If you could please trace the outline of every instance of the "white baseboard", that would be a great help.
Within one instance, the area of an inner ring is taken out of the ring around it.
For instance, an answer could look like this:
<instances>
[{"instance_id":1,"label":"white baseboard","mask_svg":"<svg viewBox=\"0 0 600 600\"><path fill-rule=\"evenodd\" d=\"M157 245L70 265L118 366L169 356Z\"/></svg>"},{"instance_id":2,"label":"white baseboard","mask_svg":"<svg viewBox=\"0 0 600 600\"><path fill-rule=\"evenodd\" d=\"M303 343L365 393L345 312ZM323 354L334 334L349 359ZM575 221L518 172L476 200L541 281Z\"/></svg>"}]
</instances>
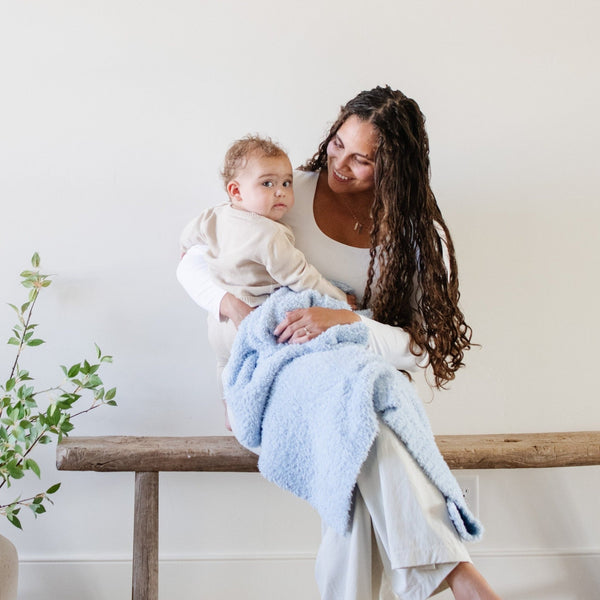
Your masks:
<instances>
[{"instance_id":1,"label":"white baseboard","mask_svg":"<svg viewBox=\"0 0 600 600\"><path fill-rule=\"evenodd\" d=\"M226 558L161 557L159 573L159 596L161 600L178 599L230 600L236 598L247 600L262 600L287 598L285 600L319 600L314 579L314 556L299 555L278 557L230 557ZM131 561L123 559L117 560L107 559L79 560L25 560L20 562L19 587L19 600L131 600Z\"/></svg>"},{"instance_id":2,"label":"white baseboard","mask_svg":"<svg viewBox=\"0 0 600 600\"><path fill-rule=\"evenodd\" d=\"M264 555L244 556L161 556L159 582L161 600L188 600L229 600L236 598L247 600L318 600L319 596L314 581L314 556L310 554ZM492 584L504 600L596 600L600 589L600 549L526 549L514 550L471 552L474 562ZM50 559L28 559L20 562L19 600L46 600L50 599L73 600L129 600L131 596L131 563L127 557L64 557ZM448 591L437 596L436 600L448 600L453 597Z\"/></svg>"}]
</instances>

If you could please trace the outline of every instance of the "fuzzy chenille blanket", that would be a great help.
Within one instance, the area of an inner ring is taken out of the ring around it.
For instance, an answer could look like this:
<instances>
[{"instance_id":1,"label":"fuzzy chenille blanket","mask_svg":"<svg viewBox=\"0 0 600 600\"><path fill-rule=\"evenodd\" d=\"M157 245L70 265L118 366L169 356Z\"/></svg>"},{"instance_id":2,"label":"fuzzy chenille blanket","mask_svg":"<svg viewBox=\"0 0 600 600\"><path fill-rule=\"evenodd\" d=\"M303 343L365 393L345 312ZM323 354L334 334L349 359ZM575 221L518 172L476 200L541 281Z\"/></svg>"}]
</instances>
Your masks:
<instances>
[{"instance_id":1,"label":"fuzzy chenille blanket","mask_svg":"<svg viewBox=\"0 0 600 600\"><path fill-rule=\"evenodd\" d=\"M349 308L345 304L310 290L298 293L282 287L242 322L223 376L225 395L234 425L234 431L241 444L251 449L260 448L259 469L266 478L310 503L319 513L324 522L342 534L348 532L353 493L359 471L378 432L380 418L397 434L420 466L446 499L448 513L459 535L466 540L479 539L483 528L467 508L459 486L438 449L426 415L413 386L405 376L367 348L368 330L362 322L332 327L309 342L298 344L278 344L272 332L288 311L301 307L320 306L332 308Z\"/></svg>"}]
</instances>

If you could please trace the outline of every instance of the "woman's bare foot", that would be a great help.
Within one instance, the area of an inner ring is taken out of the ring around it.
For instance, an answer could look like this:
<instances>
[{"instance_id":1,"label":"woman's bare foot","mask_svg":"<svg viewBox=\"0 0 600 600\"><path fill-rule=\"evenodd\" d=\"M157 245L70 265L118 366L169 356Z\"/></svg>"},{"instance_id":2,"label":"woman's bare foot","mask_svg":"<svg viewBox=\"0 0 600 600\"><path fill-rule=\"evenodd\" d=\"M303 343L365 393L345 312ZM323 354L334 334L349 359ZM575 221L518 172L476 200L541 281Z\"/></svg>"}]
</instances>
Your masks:
<instances>
[{"instance_id":1,"label":"woman's bare foot","mask_svg":"<svg viewBox=\"0 0 600 600\"><path fill-rule=\"evenodd\" d=\"M479 571L475 568L473 564L466 562L462 562L447 576L446 580L453 593L456 600L501 600L499 596L494 592Z\"/></svg>"}]
</instances>

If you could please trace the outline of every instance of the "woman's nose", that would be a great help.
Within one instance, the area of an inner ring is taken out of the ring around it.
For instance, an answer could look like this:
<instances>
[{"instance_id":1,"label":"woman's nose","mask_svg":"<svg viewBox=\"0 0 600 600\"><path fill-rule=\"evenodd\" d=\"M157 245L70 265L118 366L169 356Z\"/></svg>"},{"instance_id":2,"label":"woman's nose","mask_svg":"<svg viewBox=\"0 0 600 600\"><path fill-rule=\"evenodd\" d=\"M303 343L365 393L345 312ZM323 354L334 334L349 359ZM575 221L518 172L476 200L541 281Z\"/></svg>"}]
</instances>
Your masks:
<instances>
[{"instance_id":1,"label":"woman's nose","mask_svg":"<svg viewBox=\"0 0 600 600\"><path fill-rule=\"evenodd\" d=\"M345 152L341 152L337 155L336 160L336 168L340 169L341 168L345 166L347 162L347 155Z\"/></svg>"}]
</instances>

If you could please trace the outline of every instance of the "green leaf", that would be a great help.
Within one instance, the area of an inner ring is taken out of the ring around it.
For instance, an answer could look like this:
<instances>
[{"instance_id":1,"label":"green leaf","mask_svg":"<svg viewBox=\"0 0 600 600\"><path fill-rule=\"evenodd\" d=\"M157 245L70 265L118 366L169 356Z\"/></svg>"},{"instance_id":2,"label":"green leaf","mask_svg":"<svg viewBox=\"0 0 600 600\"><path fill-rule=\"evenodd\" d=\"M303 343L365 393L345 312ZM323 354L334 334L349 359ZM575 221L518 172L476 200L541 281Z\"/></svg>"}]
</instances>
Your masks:
<instances>
[{"instance_id":1,"label":"green leaf","mask_svg":"<svg viewBox=\"0 0 600 600\"><path fill-rule=\"evenodd\" d=\"M16 383L16 379L14 378L12 378L8 380L5 385L5 389L7 392L11 391L14 387Z\"/></svg>"},{"instance_id":2,"label":"green leaf","mask_svg":"<svg viewBox=\"0 0 600 600\"><path fill-rule=\"evenodd\" d=\"M74 377L79 373L80 369L80 364L78 363L74 365L68 370L67 375L70 379Z\"/></svg>"},{"instance_id":3,"label":"green leaf","mask_svg":"<svg viewBox=\"0 0 600 600\"><path fill-rule=\"evenodd\" d=\"M20 345L20 340L14 337L10 337L7 343L7 344L12 345L16 345L16 346Z\"/></svg>"},{"instance_id":4,"label":"green leaf","mask_svg":"<svg viewBox=\"0 0 600 600\"><path fill-rule=\"evenodd\" d=\"M99 359L101 358L102 354L101 350L97 344L95 342L94 344L96 351L98 360Z\"/></svg>"},{"instance_id":5,"label":"green leaf","mask_svg":"<svg viewBox=\"0 0 600 600\"><path fill-rule=\"evenodd\" d=\"M116 388L112 388L106 392L105 397L106 400L112 400L116 395Z\"/></svg>"},{"instance_id":6,"label":"green leaf","mask_svg":"<svg viewBox=\"0 0 600 600\"><path fill-rule=\"evenodd\" d=\"M21 427L17 426L13 428L13 434L16 439L22 442L26 442L26 436L25 432Z\"/></svg>"},{"instance_id":7,"label":"green leaf","mask_svg":"<svg viewBox=\"0 0 600 600\"><path fill-rule=\"evenodd\" d=\"M46 494L53 494L57 492L60 488L61 487L61 483L57 483L55 484L46 490Z\"/></svg>"},{"instance_id":8,"label":"green leaf","mask_svg":"<svg viewBox=\"0 0 600 600\"><path fill-rule=\"evenodd\" d=\"M20 479L24 477L24 474L22 468L18 467L14 461L10 461L12 462L7 465L7 469L9 476L15 479Z\"/></svg>"},{"instance_id":9,"label":"green leaf","mask_svg":"<svg viewBox=\"0 0 600 600\"><path fill-rule=\"evenodd\" d=\"M40 476L41 478L39 465L32 459L27 458L24 463L24 468L29 469L35 473L40 479Z\"/></svg>"},{"instance_id":10,"label":"green leaf","mask_svg":"<svg viewBox=\"0 0 600 600\"><path fill-rule=\"evenodd\" d=\"M111 406L117 406L117 405L116 401L112 400L109 401L105 403L108 405Z\"/></svg>"},{"instance_id":11,"label":"green leaf","mask_svg":"<svg viewBox=\"0 0 600 600\"><path fill-rule=\"evenodd\" d=\"M71 431L74 429L74 425L73 425L69 422L64 422L61 427L61 432L65 434L66 435Z\"/></svg>"},{"instance_id":12,"label":"green leaf","mask_svg":"<svg viewBox=\"0 0 600 600\"><path fill-rule=\"evenodd\" d=\"M7 518L11 524L18 528L22 530L22 526L19 520L14 514L9 514L11 515L7 515Z\"/></svg>"},{"instance_id":13,"label":"green leaf","mask_svg":"<svg viewBox=\"0 0 600 600\"><path fill-rule=\"evenodd\" d=\"M43 341L45 340L39 339L33 339L27 341L27 346L29 346L33 347L38 346L46 342Z\"/></svg>"},{"instance_id":14,"label":"green leaf","mask_svg":"<svg viewBox=\"0 0 600 600\"><path fill-rule=\"evenodd\" d=\"M86 388L91 389L98 387L98 386L102 385L102 381L99 376L93 374L91 375L90 375L87 383L85 386Z\"/></svg>"},{"instance_id":15,"label":"green leaf","mask_svg":"<svg viewBox=\"0 0 600 600\"><path fill-rule=\"evenodd\" d=\"M31 263L34 268L38 268L40 263L40 258L38 253L36 251L31 258Z\"/></svg>"},{"instance_id":16,"label":"green leaf","mask_svg":"<svg viewBox=\"0 0 600 600\"><path fill-rule=\"evenodd\" d=\"M36 515L45 513L46 511L45 507L41 504L33 504L28 507L34 512L35 516Z\"/></svg>"}]
</instances>

